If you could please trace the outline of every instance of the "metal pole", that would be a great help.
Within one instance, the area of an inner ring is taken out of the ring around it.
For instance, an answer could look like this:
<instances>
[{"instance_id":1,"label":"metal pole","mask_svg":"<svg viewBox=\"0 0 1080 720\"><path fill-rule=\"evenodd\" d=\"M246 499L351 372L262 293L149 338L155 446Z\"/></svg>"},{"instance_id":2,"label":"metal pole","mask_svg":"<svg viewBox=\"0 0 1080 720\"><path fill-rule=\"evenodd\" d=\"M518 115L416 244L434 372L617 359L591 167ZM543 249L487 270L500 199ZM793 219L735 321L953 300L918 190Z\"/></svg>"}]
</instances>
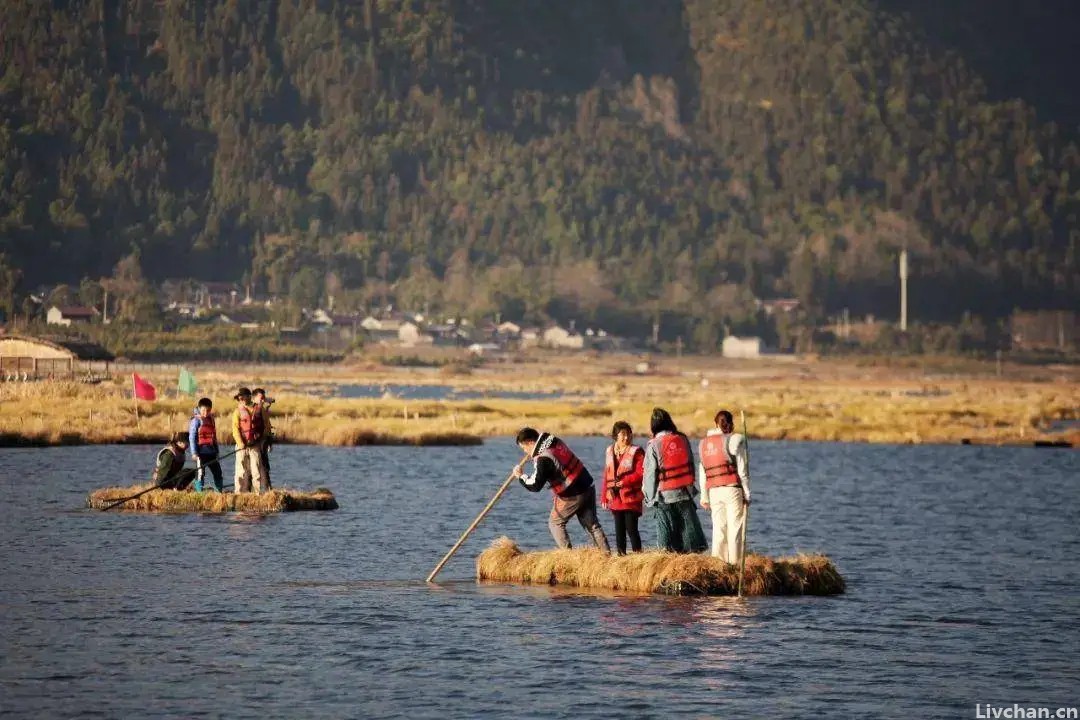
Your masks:
<instances>
[{"instance_id":1,"label":"metal pole","mask_svg":"<svg viewBox=\"0 0 1080 720\"><path fill-rule=\"evenodd\" d=\"M907 286L908 276L908 261L907 250L903 249L900 255L899 268L899 273L901 285L900 331L907 332L908 300L908 290Z\"/></svg>"}]
</instances>

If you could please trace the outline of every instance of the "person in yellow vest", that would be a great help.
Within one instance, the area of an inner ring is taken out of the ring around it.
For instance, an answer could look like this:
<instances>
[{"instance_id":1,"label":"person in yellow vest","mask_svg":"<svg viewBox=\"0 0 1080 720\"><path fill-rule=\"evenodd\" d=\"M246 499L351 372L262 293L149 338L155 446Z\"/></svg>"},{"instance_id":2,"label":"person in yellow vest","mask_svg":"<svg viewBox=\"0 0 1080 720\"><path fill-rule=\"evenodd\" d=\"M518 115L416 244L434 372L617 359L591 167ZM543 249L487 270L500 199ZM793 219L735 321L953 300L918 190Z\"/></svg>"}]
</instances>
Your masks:
<instances>
[{"instance_id":1,"label":"person in yellow vest","mask_svg":"<svg viewBox=\"0 0 1080 720\"><path fill-rule=\"evenodd\" d=\"M261 493L265 485L265 469L262 462L261 447L264 435L263 418L261 411L252 404L252 394L249 388L241 387L234 397L238 404L232 416L232 434L237 447L234 480L234 492L252 492L254 482L254 492Z\"/></svg>"},{"instance_id":2,"label":"person in yellow vest","mask_svg":"<svg viewBox=\"0 0 1080 720\"><path fill-rule=\"evenodd\" d=\"M741 554L740 542L746 509L750 504L750 479L748 473L746 441L744 435L734 432L733 414L726 410L720 410L714 418L715 428L709 430L699 446L699 462L697 472L702 507L711 511L713 529L711 549L711 555L731 564L739 562Z\"/></svg>"},{"instance_id":3,"label":"person in yellow vest","mask_svg":"<svg viewBox=\"0 0 1080 720\"><path fill-rule=\"evenodd\" d=\"M255 388L252 393L254 405L262 412L264 435L260 451L263 465L267 490L271 488L269 453L271 449L273 437L273 430L270 418L270 412L274 399L267 396L264 388Z\"/></svg>"}]
</instances>

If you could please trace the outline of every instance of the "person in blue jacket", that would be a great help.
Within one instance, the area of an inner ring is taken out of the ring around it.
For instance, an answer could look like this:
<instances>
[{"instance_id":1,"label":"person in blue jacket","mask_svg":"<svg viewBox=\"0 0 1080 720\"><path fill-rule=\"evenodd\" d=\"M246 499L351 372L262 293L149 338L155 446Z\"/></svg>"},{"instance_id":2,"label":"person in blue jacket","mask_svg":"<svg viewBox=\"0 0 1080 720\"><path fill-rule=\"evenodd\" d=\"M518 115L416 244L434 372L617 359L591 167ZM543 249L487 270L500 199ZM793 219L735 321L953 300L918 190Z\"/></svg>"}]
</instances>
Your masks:
<instances>
[{"instance_id":1,"label":"person in blue jacket","mask_svg":"<svg viewBox=\"0 0 1080 720\"><path fill-rule=\"evenodd\" d=\"M215 490L220 493L224 491L223 475L218 458L219 454L215 421L212 409L212 401L208 398L204 397L199 400L189 426L189 447L198 469L194 489L198 492L202 492L205 469L209 468L213 476Z\"/></svg>"}]
</instances>

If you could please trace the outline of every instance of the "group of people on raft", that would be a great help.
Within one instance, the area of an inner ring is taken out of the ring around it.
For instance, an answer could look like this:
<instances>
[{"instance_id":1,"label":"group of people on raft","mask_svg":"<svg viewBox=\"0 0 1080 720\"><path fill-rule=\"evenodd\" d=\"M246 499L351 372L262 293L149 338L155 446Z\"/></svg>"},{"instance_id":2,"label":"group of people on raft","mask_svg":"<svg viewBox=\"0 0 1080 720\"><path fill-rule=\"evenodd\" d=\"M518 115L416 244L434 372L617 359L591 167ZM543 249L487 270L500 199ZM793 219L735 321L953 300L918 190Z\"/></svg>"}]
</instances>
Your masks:
<instances>
[{"instance_id":1,"label":"group of people on raft","mask_svg":"<svg viewBox=\"0 0 1080 720\"><path fill-rule=\"evenodd\" d=\"M643 549L637 523L645 506L653 508L659 548L675 552L698 553L707 550L706 538L697 514L697 504L711 512L713 530L711 554L731 564L741 560L742 529L751 499L746 437L734 431L733 414L723 409L715 414L714 426L699 443L697 463L691 441L679 431L667 410L655 407L650 418L652 439L643 447L634 444L631 426L622 420L613 424L612 443L605 451L605 466L600 492L600 506L613 512L617 551L621 556L627 552L627 538L634 553ZM527 427L518 432L516 442L526 455L512 473L528 491L539 492L546 484L554 493L554 504L549 517L549 530L560 549L572 547L566 526L575 516L599 549L610 552L608 541L597 517L597 503L593 477L578 456L559 437ZM531 460L535 472L524 474L524 464Z\"/></svg>"},{"instance_id":2,"label":"group of people on raft","mask_svg":"<svg viewBox=\"0 0 1080 720\"><path fill-rule=\"evenodd\" d=\"M220 492L225 491L221 466L215 415L211 398L203 397L198 401L186 432L176 432L168 444L157 453L153 482L163 488L201 492L205 489ZM232 453L235 457L234 492L261 492L271 489L269 455L273 436L270 418L270 407L274 401L263 388L250 389L241 386L233 399L238 403L231 416L231 433L237 449ZM184 470L188 452L195 463L195 468ZM204 482L207 469L213 477L212 486Z\"/></svg>"}]
</instances>

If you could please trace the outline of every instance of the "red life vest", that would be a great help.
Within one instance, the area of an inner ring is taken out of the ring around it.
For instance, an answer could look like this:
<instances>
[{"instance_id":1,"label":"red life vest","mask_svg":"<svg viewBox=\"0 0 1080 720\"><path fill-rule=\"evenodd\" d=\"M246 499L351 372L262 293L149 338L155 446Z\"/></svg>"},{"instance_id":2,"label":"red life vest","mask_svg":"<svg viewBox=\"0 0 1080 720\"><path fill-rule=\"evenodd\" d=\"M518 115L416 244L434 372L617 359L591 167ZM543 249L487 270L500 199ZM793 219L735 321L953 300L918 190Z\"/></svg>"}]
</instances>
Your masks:
<instances>
[{"instance_id":1,"label":"red life vest","mask_svg":"<svg viewBox=\"0 0 1080 720\"><path fill-rule=\"evenodd\" d=\"M659 461L657 472L660 491L668 491L690 486L694 483L694 473L692 451L688 438L683 433L666 433L661 437L655 438L652 442L656 444Z\"/></svg>"},{"instance_id":2,"label":"red life vest","mask_svg":"<svg viewBox=\"0 0 1080 720\"><path fill-rule=\"evenodd\" d=\"M204 417L199 416L200 424L197 430L196 439L196 447L216 447L217 441L215 421L213 415L208 415Z\"/></svg>"},{"instance_id":3,"label":"red life vest","mask_svg":"<svg viewBox=\"0 0 1080 720\"><path fill-rule=\"evenodd\" d=\"M640 446L632 445L619 457L617 464L614 452L614 446L609 446L605 454L604 483L604 492L611 510L628 510L641 512L644 495L642 491L642 473L638 463L644 451ZM615 482L621 482L620 488L612 488ZM614 494L608 494L608 490L614 489Z\"/></svg>"},{"instance_id":4,"label":"red life vest","mask_svg":"<svg viewBox=\"0 0 1080 720\"><path fill-rule=\"evenodd\" d=\"M740 484L736 463L727 450L730 434L723 434L719 435L707 435L701 442L699 446L699 452L706 479L706 488L736 486Z\"/></svg>"},{"instance_id":5,"label":"red life vest","mask_svg":"<svg viewBox=\"0 0 1080 720\"><path fill-rule=\"evenodd\" d=\"M536 457L548 457L554 462L563 480L550 482L551 488L555 495L561 496L565 494L576 479L582 474L584 467L582 463L566 444L557 438L551 437L551 443L539 453Z\"/></svg>"},{"instance_id":6,"label":"red life vest","mask_svg":"<svg viewBox=\"0 0 1080 720\"><path fill-rule=\"evenodd\" d=\"M257 408L249 408L246 406L242 406L238 408L239 418L239 428L241 437L245 443L250 444L256 442L261 439L264 431L264 421L261 411Z\"/></svg>"}]
</instances>

